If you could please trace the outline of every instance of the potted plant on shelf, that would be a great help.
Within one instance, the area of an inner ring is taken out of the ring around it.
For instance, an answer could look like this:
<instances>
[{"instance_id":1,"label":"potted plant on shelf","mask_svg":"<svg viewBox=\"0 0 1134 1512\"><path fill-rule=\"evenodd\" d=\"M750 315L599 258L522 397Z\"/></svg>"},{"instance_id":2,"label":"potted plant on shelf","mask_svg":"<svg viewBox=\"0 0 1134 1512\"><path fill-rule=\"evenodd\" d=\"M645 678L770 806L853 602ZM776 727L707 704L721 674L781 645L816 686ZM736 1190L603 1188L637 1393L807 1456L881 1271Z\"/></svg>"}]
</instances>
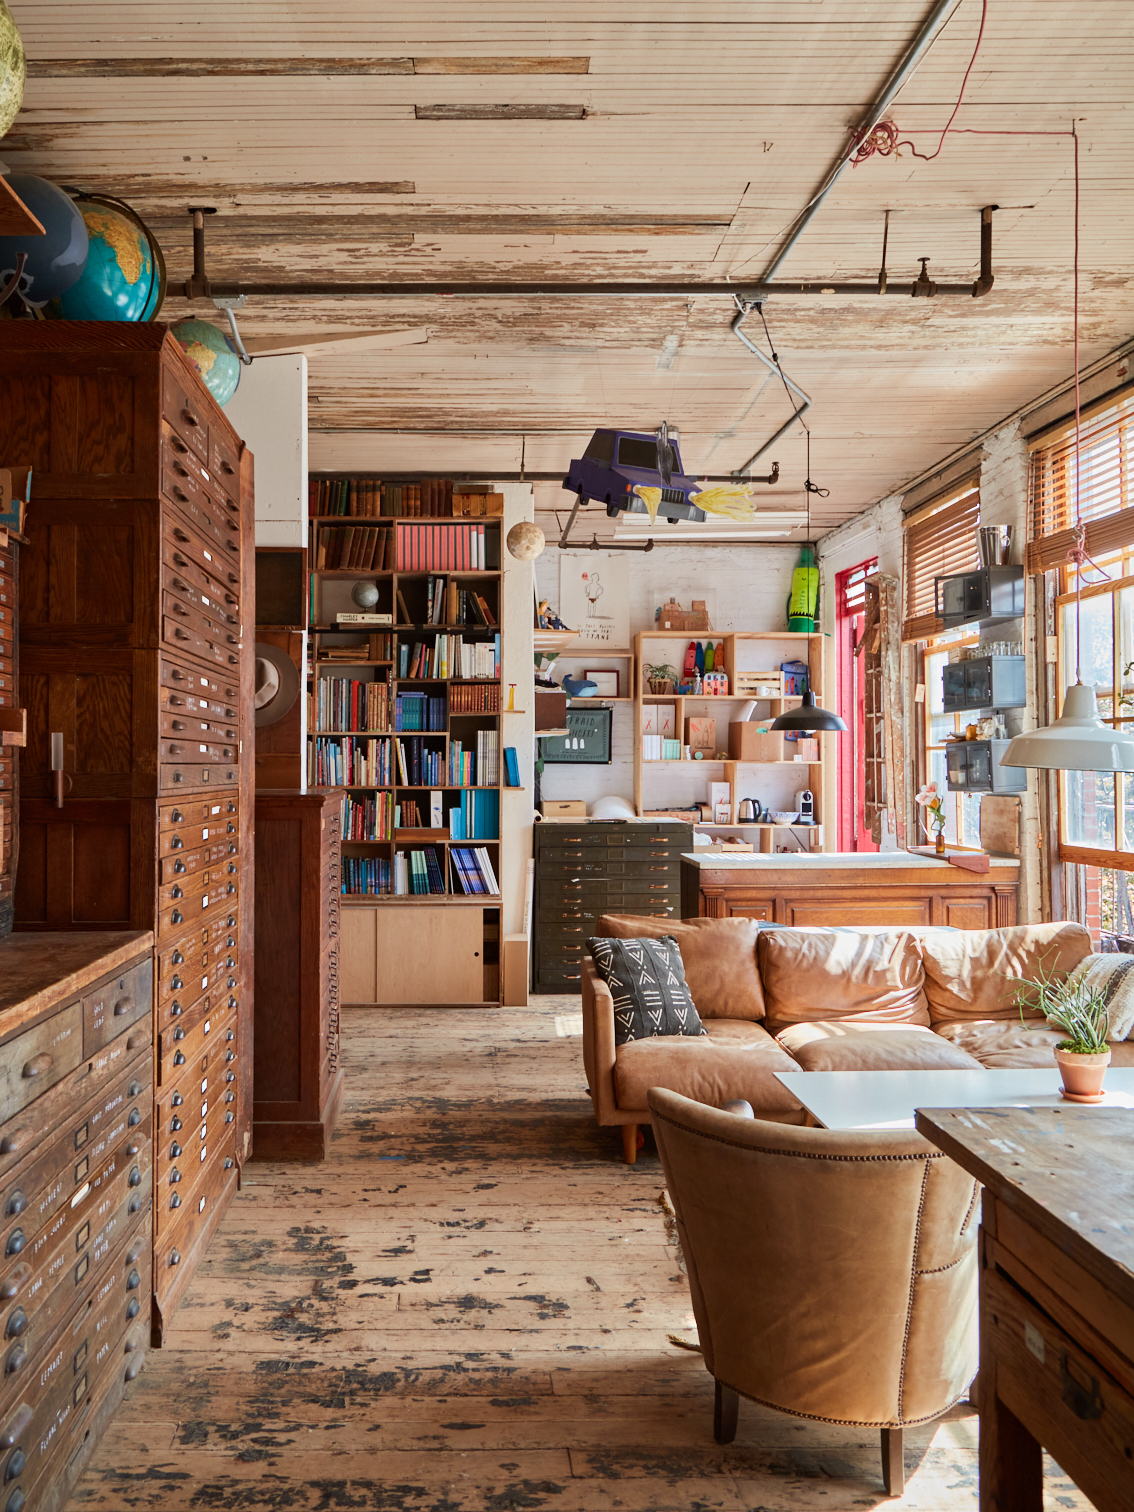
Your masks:
<instances>
[{"instance_id":1,"label":"potted plant on shelf","mask_svg":"<svg viewBox=\"0 0 1134 1512\"><path fill-rule=\"evenodd\" d=\"M1112 1057L1107 1037L1109 1024L1107 999L1098 989L1071 979L1060 981L1042 975L1039 981L1023 984L1017 995L1022 1014L1024 1006L1030 1006L1043 1014L1048 1026L1063 1031L1066 1037L1055 1046L1055 1057L1060 1070L1065 1096L1072 1100L1097 1102L1101 1100L1106 1068Z\"/></svg>"},{"instance_id":2,"label":"potted plant on shelf","mask_svg":"<svg viewBox=\"0 0 1134 1512\"><path fill-rule=\"evenodd\" d=\"M661 664L648 664L646 668L647 678L651 694L656 695L663 695L671 691L673 680L676 674L674 668L668 663Z\"/></svg>"}]
</instances>

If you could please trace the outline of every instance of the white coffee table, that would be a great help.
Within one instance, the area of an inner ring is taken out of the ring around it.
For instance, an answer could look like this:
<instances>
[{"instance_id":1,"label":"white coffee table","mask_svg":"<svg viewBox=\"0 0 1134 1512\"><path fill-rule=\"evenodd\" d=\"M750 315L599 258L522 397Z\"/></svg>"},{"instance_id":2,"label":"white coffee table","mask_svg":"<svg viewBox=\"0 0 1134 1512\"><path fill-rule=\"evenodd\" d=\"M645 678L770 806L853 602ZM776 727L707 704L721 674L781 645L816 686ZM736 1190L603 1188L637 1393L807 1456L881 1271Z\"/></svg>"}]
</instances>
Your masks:
<instances>
[{"instance_id":1,"label":"white coffee table","mask_svg":"<svg viewBox=\"0 0 1134 1512\"><path fill-rule=\"evenodd\" d=\"M1059 1093L1059 1072L1054 1066L1049 1069L930 1070L849 1071L775 1073L776 1077L822 1127L835 1130L864 1129L913 1129L915 1108L1074 1107L1087 1106L1068 1102ZM1134 1066L1107 1069L1104 1102L1095 1106L1134 1108Z\"/></svg>"}]
</instances>

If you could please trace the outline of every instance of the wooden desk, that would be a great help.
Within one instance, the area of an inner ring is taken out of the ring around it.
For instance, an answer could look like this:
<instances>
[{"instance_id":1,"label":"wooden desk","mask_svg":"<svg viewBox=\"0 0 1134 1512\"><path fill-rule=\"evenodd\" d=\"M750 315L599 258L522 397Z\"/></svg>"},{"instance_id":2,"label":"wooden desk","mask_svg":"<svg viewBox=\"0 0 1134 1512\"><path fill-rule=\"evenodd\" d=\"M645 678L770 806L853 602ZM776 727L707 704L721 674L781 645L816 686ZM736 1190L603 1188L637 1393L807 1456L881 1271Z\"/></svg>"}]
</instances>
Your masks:
<instances>
[{"instance_id":1,"label":"wooden desk","mask_svg":"<svg viewBox=\"0 0 1134 1512\"><path fill-rule=\"evenodd\" d=\"M1042 1445L1102 1512L1134 1509L1134 1111L1067 1107L922 1110L915 1115L918 1130L984 1184L980 1247L980 1512L1042 1512Z\"/></svg>"},{"instance_id":2,"label":"wooden desk","mask_svg":"<svg viewBox=\"0 0 1134 1512\"><path fill-rule=\"evenodd\" d=\"M909 853L754 855L739 857L692 852L681 857L681 917L745 917L797 927L869 926L950 926L968 929L1000 928L1016 924L1019 862L992 857L989 872L980 876L933 858Z\"/></svg>"}]
</instances>

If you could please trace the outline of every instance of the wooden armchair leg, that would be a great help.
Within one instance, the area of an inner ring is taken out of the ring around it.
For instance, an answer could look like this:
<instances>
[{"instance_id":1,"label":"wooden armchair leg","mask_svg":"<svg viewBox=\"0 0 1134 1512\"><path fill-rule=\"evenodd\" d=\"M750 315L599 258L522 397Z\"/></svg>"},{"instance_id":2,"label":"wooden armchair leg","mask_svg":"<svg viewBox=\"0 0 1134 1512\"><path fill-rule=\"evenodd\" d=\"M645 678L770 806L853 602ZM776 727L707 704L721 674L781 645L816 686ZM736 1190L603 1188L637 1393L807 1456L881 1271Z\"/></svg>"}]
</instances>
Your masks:
<instances>
[{"instance_id":1,"label":"wooden armchair leg","mask_svg":"<svg viewBox=\"0 0 1134 1512\"><path fill-rule=\"evenodd\" d=\"M621 1125L624 1161L628 1164L635 1164L637 1155L637 1145L639 1128L638 1123Z\"/></svg>"},{"instance_id":2,"label":"wooden armchair leg","mask_svg":"<svg viewBox=\"0 0 1134 1512\"><path fill-rule=\"evenodd\" d=\"M720 1444L730 1443L735 1439L738 1420L738 1395L736 1391L716 1379L715 1384L714 1424L714 1437L716 1442Z\"/></svg>"},{"instance_id":3,"label":"wooden armchair leg","mask_svg":"<svg viewBox=\"0 0 1134 1512\"><path fill-rule=\"evenodd\" d=\"M881 1428L881 1451L883 1480L886 1493L891 1496L901 1496L904 1489L903 1428Z\"/></svg>"}]
</instances>

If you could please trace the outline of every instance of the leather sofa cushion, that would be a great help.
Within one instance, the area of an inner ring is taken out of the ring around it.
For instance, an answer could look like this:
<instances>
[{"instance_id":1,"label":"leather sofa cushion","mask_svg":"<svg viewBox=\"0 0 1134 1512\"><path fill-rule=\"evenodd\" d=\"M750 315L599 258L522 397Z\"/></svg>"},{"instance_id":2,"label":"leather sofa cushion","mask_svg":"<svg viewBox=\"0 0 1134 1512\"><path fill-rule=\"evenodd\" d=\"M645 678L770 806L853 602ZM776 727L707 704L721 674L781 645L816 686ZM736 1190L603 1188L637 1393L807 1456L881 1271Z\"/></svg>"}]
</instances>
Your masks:
<instances>
[{"instance_id":1,"label":"leather sofa cushion","mask_svg":"<svg viewBox=\"0 0 1134 1512\"><path fill-rule=\"evenodd\" d=\"M757 922L749 919L692 918L678 921L629 915L604 915L599 918L595 934L612 938L659 937L670 934L677 940L690 993L701 1017L760 1021L765 1015L765 1003L756 961Z\"/></svg>"},{"instance_id":2,"label":"leather sofa cushion","mask_svg":"<svg viewBox=\"0 0 1134 1512\"><path fill-rule=\"evenodd\" d=\"M948 1069L983 1070L980 1060L927 1028L911 1024L880 1024L839 1021L800 1023L778 1034L776 1041L791 1053L802 1069L808 1071L840 1071Z\"/></svg>"},{"instance_id":3,"label":"leather sofa cushion","mask_svg":"<svg viewBox=\"0 0 1134 1512\"><path fill-rule=\"evenodd\" d=\"M925 998L922 962L918 941L907 931L895 930L866 934L828 930L778 929L758 932L757 954L766 1007L767 1026L773 1035L795 1023L836 1020L886 1023L905 1022L928 1027L930 1021Z\"/></svg>"},{"instance_id":4,"label":"leather sofa cushion","mask_svg":"<svg viewBox=\"0 0 1134 1512\"><path fill-rule=\"evenodd\" d=\"M1067 921L983 931L927 931L920 940L925 972L925 989L933 1026L965 1019L1020 1020L1015 995L1020 983L1043 974L1062 980L1092 950L1089 932L1081 925ZM1025 1017L1040 1017L1030 1011Z\"/></svg>"},{"instance_id":5,"label":"leather sofa cushion","mask_svg":"<svg viewBox=\"0 0 1134 1512\"><path fill-rule=\"evenodd\" d=\"M968 1053L989 1069L1051 1068L1055 1072L1054 1046L1066 1037L1062 1032L1042 1027L1043 1020L1034 1021L1035 1027L1027 1028L1018 1021L988 1020L980 1021L961 1020L940 1025L935 1032L937 1037Z\"/></svg>"},{"instance_id":6,"label":"leather sofa cushion","mask_svg":"<svg viewBox=\"0 0 1134 1512\"><path fill-rule=\"evenodd\" d=\"M710 1019L705 1021L706 1036L697 1038L670 1037L644 1040L621 1045L616 1052L614 1078L618 1109L626 1111L647 1109L647 1093L651 1087L662 1087L716 1108L733 1099L746 1099L752 1106L757 1117L785 1121L800 1113L800 1105L775 1078L775 1071L798 1071L798 1064L758 1025L744 1020Z\"/></svg>"}]
</instances>

